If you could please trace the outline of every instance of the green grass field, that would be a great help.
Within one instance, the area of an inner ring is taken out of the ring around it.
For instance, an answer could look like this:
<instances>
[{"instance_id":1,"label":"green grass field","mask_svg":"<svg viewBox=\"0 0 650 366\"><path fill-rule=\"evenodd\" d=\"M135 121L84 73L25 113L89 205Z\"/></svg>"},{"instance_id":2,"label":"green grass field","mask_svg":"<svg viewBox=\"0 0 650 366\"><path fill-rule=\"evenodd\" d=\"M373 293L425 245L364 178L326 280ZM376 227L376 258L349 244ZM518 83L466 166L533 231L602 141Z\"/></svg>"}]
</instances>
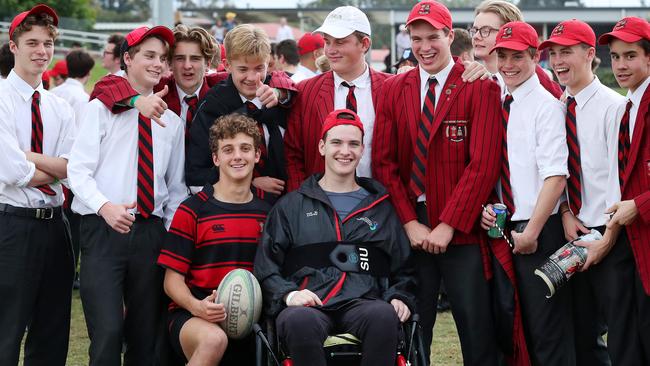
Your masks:
<instances>
[{"instance_id":1,"label":"green grass field","mask_svg":"<svg viewBox=\"0 0 650 366\"><path fill-rule=\"evenodd\" d=\"M462 361L459 343L453 319L450 312L446 312L438 315L437 322L434 332L434 340L432 346L432 365L461 365ZM88 365L88 348L89 342L80 299L79 293L76 289L73 293L71 329L67 362L66 366L84 366Z\"/></svg>"}]
</instances>

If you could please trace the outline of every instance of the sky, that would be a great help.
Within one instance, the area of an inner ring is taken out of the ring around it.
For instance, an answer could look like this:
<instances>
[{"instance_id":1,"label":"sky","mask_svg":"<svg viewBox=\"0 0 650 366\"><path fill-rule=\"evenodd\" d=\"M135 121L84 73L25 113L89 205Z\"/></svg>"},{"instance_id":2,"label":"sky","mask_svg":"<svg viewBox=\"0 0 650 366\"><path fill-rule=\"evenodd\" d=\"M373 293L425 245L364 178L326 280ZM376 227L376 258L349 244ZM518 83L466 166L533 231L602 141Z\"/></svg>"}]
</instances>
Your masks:
<instances>
[{"instance_id":1,"label":"sky","mask_svg":"<svg viewBox=\"0 0 650 366\"><path fill-rule=\"evenodd\" d=\"M265 0L241 0L236 2L239 4L249 4L251 8L291 8L295 7L299 0L271 0L273 1ZM588 6L615 6L619 7L624 6L638 6L641 2L638 0L585 0L585 4ZM303 4L309 2L308 0L302 0ZM240 7L244 7L243 5L239 5Z\"/></svg>"}]
</instances>

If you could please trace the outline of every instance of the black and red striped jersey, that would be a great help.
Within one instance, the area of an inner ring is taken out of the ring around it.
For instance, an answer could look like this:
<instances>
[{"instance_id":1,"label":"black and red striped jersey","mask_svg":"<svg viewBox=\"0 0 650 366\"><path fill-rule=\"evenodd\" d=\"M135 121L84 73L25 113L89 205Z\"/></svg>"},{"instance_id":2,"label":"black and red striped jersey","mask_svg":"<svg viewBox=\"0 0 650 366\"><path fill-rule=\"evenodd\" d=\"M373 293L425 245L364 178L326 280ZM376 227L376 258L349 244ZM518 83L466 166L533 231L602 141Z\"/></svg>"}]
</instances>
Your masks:
<instances>
[{"instance_id":1,"label":"black and red striped jersey","mask_svg":"<svg viewBox=\"0 0 650 366\"><path fill-rule=\"evenodd\" d=\"M216 200L213 195L214 189L212 185L206 185L202 191L184 201L177 209L157 262L162 267L171 269L185 276L185 281L196 298L202 298L210 294L212 290L217 288L224 276L233 269L242 268L253 271L253 263L263 228L270 205L254 196L252 201L242 204L227 203Z\"/></svg>"}]
</instances>

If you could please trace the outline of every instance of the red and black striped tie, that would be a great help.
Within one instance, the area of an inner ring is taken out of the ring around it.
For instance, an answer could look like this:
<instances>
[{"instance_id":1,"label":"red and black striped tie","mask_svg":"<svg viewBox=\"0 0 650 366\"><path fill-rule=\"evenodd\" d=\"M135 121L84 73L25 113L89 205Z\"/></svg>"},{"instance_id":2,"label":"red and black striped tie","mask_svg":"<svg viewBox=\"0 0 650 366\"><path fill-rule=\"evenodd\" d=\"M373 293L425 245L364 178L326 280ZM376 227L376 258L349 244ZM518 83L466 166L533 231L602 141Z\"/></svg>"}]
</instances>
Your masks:
<instances>
[{"instance_id":1,"label":"red and black striped tie","mask_svg":"<svg viewBox=\"0 0 650 366\"><path fill-rule=\"evenodd\" d=\"M34 91L31 107L32 130L31 135L31 150L36 153L43 154L43 126L40 109L40 94L38 91ZM46 195L55 196L56 192L48 185L43 185L34 187Z\"/></svg>"},{"instance_id":2,"label":"red and black striped tie","mask_svg":"<svg viewBox=\"0 0 650 366\"><path fill-rule=\"evenodd\" d=\"M625 180L625 173L631 141L630 136L630 111L633 104L630 99L627 103L625 111L620 123L618 141L618 165L619 181L620 187L623 187Z\"/></svg>"},{"instance_id":3,"label":"red and black striped tie","mask_svg":"<svg viewBox=\"0 0 650 366\"><path fill-rule=\"evenodd\" d=\"M577 216L582 206L581 195L581 162L579 142L577 136L576 109L577 104L574 97L569 96L566 101L567 105L567 109L565 118L566 126L566 133L568 149L568 170L570 175L568 179L568 200L569 206L573 214Z\"/></svg>"},{"instance_id":4,"label":"red and black striped tie","mask_svg":"<svg viewBox=\"0 0 650 366\"><path fill-rule=\"evenodd\" d=\"M188 106L188 108L186 116L186 120L185 131L187 137L188 135L192 121L195 114L198 103L198 98L195 94L191 96L185 96L184 99L185 102Z\"/></svg>"},{"instance_id":5,"label":"red and black striped tie","mask_svg":"<svg viewBox=\"0 0 650 366\"><path fill-rule=\"evenodd\" d=\"M148 218L153 211L155 203L154 198L154 169L153 146L151 120L140 114L138 116L138 165L137 190L137 210L144 218Z\"/></svg>"},{"instance_id":6,"label":"red and black striped tie","mask_svg":"<svg viewBox=\"0 0 650 366\"><path fill-rule=\"evenodd\" d=\"M511 95L507 95L504 100L503 104L502 113L503 137L502 138L502 160L501 175L500 179L503 205L504 203L509 211L512 215L515 209L511 184L510 179L509 161L508 157L507 140L507 130L510 110L510 106L513 101L513 97Z\"/></svg>"},{"instance_id":7,"label":"red and black striped tie","mask_svg":"<svg viewBox=\"0 0 650 366\"><path fill-rule=\"evenodd\" d=\"M356 114L357 110L357 103L356 98L354 93L355 87L355 85L352 85L344 81L340 84L348 89L348 93L346 99L346 109L353 110Z\"/></svg>"},{"instance_id":8,"label":"red and black striped tie","mask_svg":"<svg viewBox=\"0 0 650 366\"><path fill-rule=\"evenodd\" d=\"M413 163L411 172L410 189L417 198L425 192L425 180L426 164L428 152L428 144L434 117L436 93L435 92L435 87L438 81L434 78L430 78L428 82L428 90L426 94L422 111L418 126L418 132L414 149Z\"/></svg>"}]
</instances>

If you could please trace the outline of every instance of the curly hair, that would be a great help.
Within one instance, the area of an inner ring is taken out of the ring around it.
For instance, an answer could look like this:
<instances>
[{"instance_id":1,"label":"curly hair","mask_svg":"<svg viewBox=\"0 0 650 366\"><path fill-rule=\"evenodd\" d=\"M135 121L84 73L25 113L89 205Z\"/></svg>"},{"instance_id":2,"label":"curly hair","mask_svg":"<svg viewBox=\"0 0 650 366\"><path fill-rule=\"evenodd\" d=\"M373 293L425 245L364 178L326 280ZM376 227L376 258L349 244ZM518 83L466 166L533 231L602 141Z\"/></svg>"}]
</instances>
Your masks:
<instances>
[{"instance_id":1,"label":"curly hair","mask_svg":"<svg viewBox=\"0 0 650 366\"><path fill-rule=\"evenodd\" d=\"M219 50L218 46L214 38L204 29L200 27L189 27L183 24L178 24L173 30L175 40L174 45L170 50L169 60L171 60L177 46L179 42L190 42L198 44L202 54L206 61L210 62Z\"/></svg>"},{"instance_id":2,"label":"curly hair","mask_svg":"<svg viewBox=\"0 0 650 366\"><path fill-rule=\"evenodd\" d=\"M216 154L219 148L219 141L228 138L234 138L237 134L242 133L253 138L254 146L255 150L259 149L262 140L261 133L257 125L257 122L251 118L238 113L232 113L218 118L211 127L209 131L209 140L211 152Z\"/></svg>"}]
</instances>

